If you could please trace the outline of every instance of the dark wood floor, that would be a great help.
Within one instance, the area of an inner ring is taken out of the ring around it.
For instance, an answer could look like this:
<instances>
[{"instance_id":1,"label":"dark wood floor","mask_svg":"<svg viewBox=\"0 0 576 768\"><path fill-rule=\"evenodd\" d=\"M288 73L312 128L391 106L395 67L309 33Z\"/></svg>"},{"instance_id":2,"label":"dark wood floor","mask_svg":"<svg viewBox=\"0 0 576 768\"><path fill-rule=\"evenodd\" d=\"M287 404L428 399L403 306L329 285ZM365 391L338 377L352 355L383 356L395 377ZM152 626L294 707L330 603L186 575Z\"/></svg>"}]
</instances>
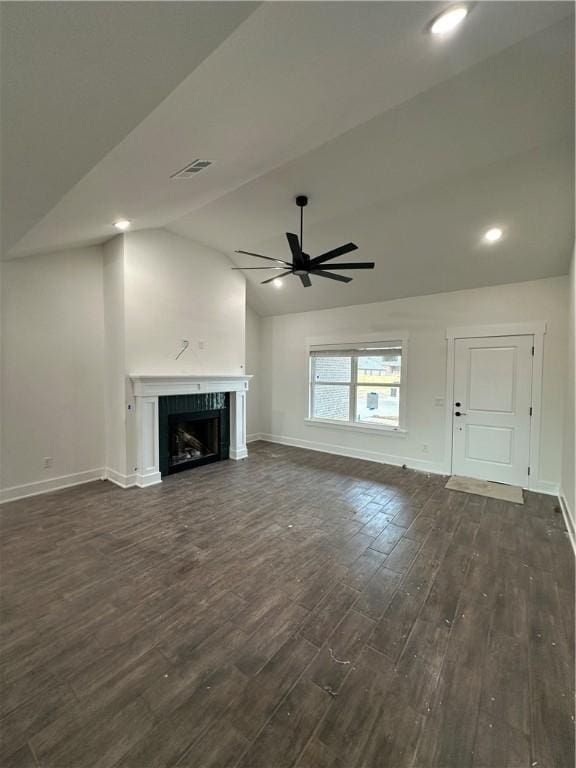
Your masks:
<instances>
[{"instance_id":1,"label":"dark wood floor","mask_svg":"<svg viewBox=\"0 0 576 768\"><path fill-rule=\"evenodd\" d=\"M244 462L222 462L168 478L160 487L123 491L104 481L7 505L2 508L1 766L89 767L312 768L492 768L574 766L573 660L574 588L573 557L554 499L529 493L521 506L444 490L444 479L396 468L257 442Z\"/></svg>"}]
</instances>

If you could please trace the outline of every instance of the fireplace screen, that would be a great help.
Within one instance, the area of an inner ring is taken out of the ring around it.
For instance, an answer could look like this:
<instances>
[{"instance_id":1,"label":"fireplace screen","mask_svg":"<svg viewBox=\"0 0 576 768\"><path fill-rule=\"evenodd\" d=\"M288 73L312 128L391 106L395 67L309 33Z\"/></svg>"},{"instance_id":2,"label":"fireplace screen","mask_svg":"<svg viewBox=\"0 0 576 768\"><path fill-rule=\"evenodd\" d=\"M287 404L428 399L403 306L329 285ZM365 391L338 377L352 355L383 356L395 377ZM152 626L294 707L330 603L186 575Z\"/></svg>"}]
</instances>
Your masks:
<instances>
[{"instance_id":1,"label":"fireplace screen","mask_svg":"<svg viewBox=\"0 0 576 768\"><path fill-rule=\"evenodd\" d=\"M171 416L169 427L170 431L169 438L169 466L171 471L187 468L193 464L217 460L219 456L219 416L199 419L191 419Z\"/></svg>"}]
</instances>

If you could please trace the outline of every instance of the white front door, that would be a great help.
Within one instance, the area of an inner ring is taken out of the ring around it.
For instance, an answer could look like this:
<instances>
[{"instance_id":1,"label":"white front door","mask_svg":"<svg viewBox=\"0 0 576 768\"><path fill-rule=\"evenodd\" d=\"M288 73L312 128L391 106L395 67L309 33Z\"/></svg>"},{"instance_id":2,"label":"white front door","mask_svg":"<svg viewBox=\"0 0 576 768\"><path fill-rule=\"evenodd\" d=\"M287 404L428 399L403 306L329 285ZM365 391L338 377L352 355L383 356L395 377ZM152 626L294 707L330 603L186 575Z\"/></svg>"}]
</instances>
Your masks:
<instances>
[{"instance_id":1,"label":"white front door","mask_svg":"<svg viewBox=\"0 0 576 768\"><path fill-rule=\"evenodd\" d=\"M532 374L533 352L533 336L506 336L463 339L455 339L454 399L453 408L453 474L526 487L529 470Z\"/></svg>"}]
</instances>

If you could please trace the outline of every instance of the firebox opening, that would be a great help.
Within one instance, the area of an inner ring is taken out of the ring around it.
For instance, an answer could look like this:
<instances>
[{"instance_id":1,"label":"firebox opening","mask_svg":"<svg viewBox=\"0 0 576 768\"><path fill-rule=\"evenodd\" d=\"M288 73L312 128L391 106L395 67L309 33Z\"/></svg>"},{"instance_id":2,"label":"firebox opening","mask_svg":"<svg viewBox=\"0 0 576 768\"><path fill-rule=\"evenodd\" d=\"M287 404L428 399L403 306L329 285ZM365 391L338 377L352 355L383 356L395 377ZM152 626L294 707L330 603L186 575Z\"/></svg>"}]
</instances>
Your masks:
<instances>
[{"instance_id":1,"label":"firebox opening","mask_svg":"<svg viewBox=\"0 0 576 768\"><path fill-rule=\"evenodd\" d=\"M220 456L220 416L205 418L191 418L187 415L170 416L169 423L169 472L176 472L199 464L218 460Z\"/></svg>"},{"instance_id":2,"label":"firebox opening","mask_svg":"<svg viewBox=\"0 0 576 768\"><path fill-rule=\"evenodd\" d=\"M205 464L229 458L230 442L230 411L229 392L160 396L158 402L158 428L159 462L160 471L163 476L186 469L192 469Z\"/></svg>"}]
</instances>

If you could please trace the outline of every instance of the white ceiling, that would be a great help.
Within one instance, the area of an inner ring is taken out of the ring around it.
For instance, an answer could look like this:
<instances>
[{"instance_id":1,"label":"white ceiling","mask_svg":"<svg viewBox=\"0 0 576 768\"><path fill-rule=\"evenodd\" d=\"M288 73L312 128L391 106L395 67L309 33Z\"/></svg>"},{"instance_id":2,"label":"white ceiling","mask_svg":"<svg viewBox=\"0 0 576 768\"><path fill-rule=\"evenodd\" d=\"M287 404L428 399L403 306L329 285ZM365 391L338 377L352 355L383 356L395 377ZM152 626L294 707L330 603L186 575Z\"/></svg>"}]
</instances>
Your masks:
<instances>
[{"instance_id":1,"label":"white ceiling","mask_svg":"<svg viewBox=\"0 0 576 768\"><path fill-rule=\"evenodd\" d=\"M2 92L2 197L3 243L8 247L16 243L25 232L60 201L63 195L132 130L252 12L257 4L245 2L1 2L0 9Z\"/></svg>"},{"instance_id":2,"label":"white ceiling","mask_svg":"<svg viewBox=\"0 0 576 768\"><path fill-rule=\"evenodd\" d=\"M204 13L201 22L213 33L209 43L189 57L190 75L182 79L183 61L169 63L163 102L159 86L154 93L154 109L104 155L83 174L79 157L69 166L68 181L76 184L61 195L62 177L54 160L45 167L43 205L53 193L59 198L47 212L39 203L21 206L25 184L13 198L12 232L28 227L8 257L108 239L114 232L110 223L119 217L131 218L136 228L162 226L218 248L240 263L257 266L256 260L232 254L237 247L286 258L285 231L296 231L297 212L292 199L297 192L310 195L305 232L306 250L313 255L351 239L360 246L353 258L376 261L375 272L357 272L349 285L315 278L307 290L292 276L281 290L259 284L269 273L247 272L250 302L262 314L290 312L565 274L573 236L573 21L571 3L476 3L464 25L449 39L438 41L425 32L428 22L444 5L436 3L267 3L240 15L236 4L181 3L192 16L204 6L230 7L230 13L217 18L218 9ZM196 157L211 159L214 165L191 180L170 180L171 174ZM92 146L93 126L60 124L59 142L83 140ZM491 250L479 243L483 228L497 223L505 227L506 238ZM141 60L137 69L147 72L141 82L124 83L141 90L151 68L163 68L161 56L155 61ZM42 147L42 132L27 127L26 140L37 154ZM104 119L109 143L119 127ZM34 90L32 77L20 99L31 100ZM161 3L127 3L132 6L153 6L162 17ZM168 46L171 30L166 22L164 38ZM29 186L34 169L25 165ZM101 6L100 2L66 5Z\"/></svg>"}]
</instances>

